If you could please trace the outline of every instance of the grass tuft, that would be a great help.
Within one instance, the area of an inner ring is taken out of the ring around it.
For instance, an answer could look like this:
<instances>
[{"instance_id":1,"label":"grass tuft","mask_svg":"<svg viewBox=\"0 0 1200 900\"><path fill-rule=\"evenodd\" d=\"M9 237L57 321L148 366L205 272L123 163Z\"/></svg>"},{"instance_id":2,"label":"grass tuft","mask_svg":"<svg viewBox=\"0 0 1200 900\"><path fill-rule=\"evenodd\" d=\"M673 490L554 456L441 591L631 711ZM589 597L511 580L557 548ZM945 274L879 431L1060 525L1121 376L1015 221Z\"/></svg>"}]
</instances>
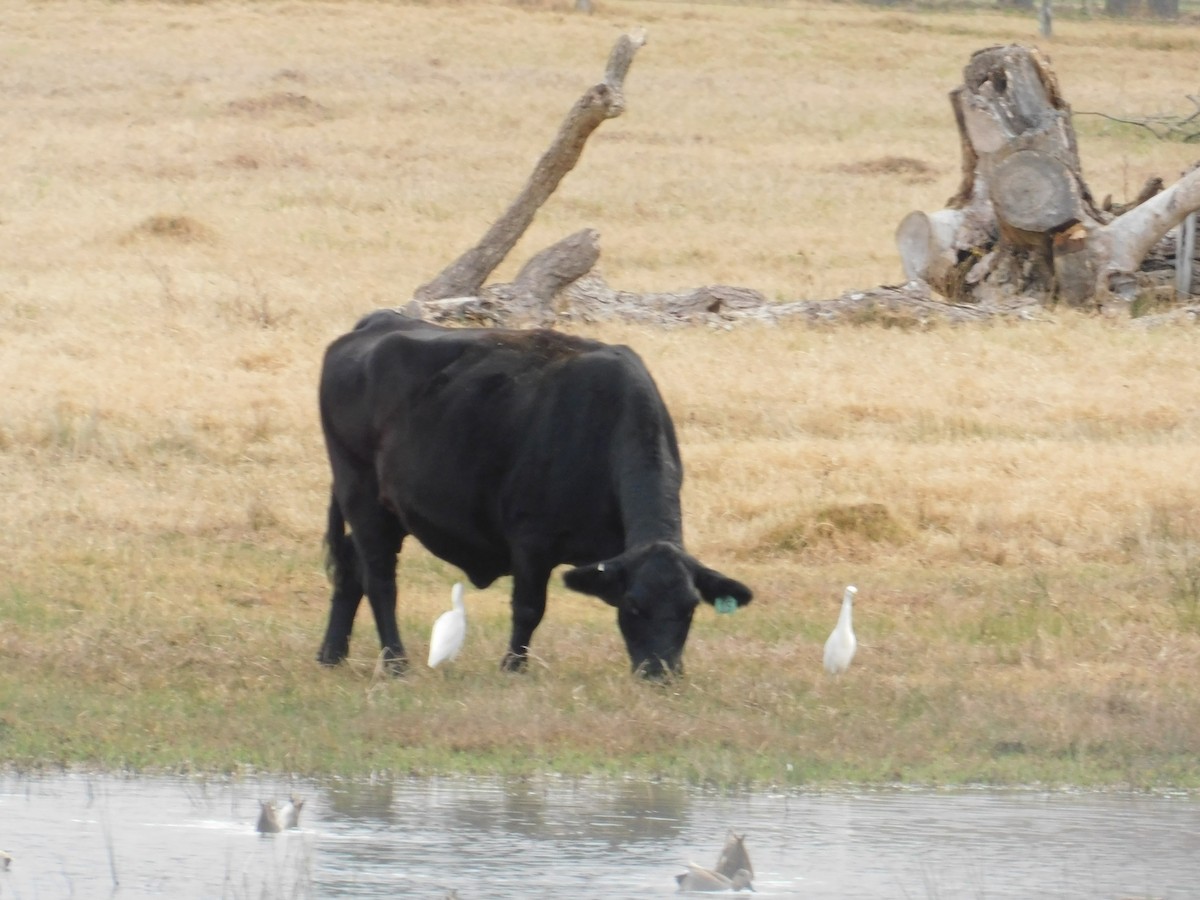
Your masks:
<instances>
[{"instance_id":1,"label":"grass tuft","mask_svg":"<svg viewBox=\"0 0 1200 900\"><path fill-rule=\"evenodd\" d=\"M127 232L124 239L127 242L148 238L176 241L181 243L212 242L217 238L213 229L201 222L186 215L174 215L158 214L149 217Z\"/></svg>"}]
</instances>

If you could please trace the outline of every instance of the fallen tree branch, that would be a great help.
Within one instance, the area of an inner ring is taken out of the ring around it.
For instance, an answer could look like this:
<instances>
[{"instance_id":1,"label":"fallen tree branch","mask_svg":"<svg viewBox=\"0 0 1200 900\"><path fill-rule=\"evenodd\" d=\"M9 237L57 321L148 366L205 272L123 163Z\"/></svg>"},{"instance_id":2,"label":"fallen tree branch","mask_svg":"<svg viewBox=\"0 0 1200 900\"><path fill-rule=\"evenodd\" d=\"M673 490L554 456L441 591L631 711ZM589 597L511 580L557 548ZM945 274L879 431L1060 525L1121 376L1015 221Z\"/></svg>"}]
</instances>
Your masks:
<instances>
[{"instance_id":1,"label":"fallen tree branch","mask_svg":"<svg viewBox=\"0 0 1200 900\"><path fill-rule=\"evenodd\" d=\"M1164 187L1163 178L1156 176L1151 176L1145 183L1134 200L1127 204L1114 203L1111 195L1107 195L1101 207L1104 211L1119 215L1137 207L1162 191Z\"/></svg>"},{"instance_id":2,"label":"fallen tree branch","mask_svg":"<svg viewBox=\"0 0 1200 900\"><path fill-rule=\"evenodd\" d=\"M538 253L524 265L510 286L513 297L527 297L542 304L548 309L552 300L563 288L589 272L599 259L599 232L589 228L575 233Z\"/></svg>"},{"instance_id":3,"label":"fallen tree branch","mask_svg":"<svg viewBox=\"0 0 1200 900\"><path fill-rule=\"evenodd\" d=\"M595 271L569 284L559 295L552 311L532 310L527 306L512 304L489 287L476 297L410 302L405 308L406 314L445 324L517 327L619 322L659 326L699 325L724 329L751 323L770 324L799 321L815 324L881 324L888 327L923 328L938 322L953 323L981 322L1000 317L1035 318L1043 313L1035 298L997 297L987 302L964 304L949 303L935 298L926 284L919 281L847 292L834 299L811 301L772 302L751 288L723 285L708 285L677 293L635 293L613 289Z\"/></svg>"},{"instance_id":4,"label":"fallen tree branch","mask_svg":"<svg viewBox=\"0 0 1200 900\"><path fill-rule=\"evenodd\" d=\"M1200 131L1190 131L1186 128L1200 117L1200 96L1188 94L1184 96L1198 108L1193 113L1185 117L1163 115L1141 119L1124 118L1097 111L1074 111L1075 116L1085 115L1096 116L1115 122L1143 128L1149 131L1159 140L1178 140L1184 143L1200 141Z\"/></svg>"},{"instance_id":5,"label":"fallen tree branch","mask_svg":"<svg viewBox=\"0 0 1200 900\"><path fill-rule=\"evenodd\" d=\"M603 81L586 91L570 110L552 143L540 159L522 191L508 209L489 229L480 241L414 294L415 300L426 301L476 294L487 278L517 243L533 220L537 211L579 159L589 135L606 119L618 116L624 111L623 83L635 53L645 42L644 31L620 36L611 52Z\"/></svg>"},{"instance_id":6,"label":"fallen tree branch","mask_svg":"<svg viewBox=\"0 0 1200 900\"><path fill-rule=\"evenodd\" d=\"M1107 264L1098 274L1114 293L1123 294L1113 282L1118 279L1127 284L1153 245L1171 229L1177 226L1190 212L1200 209L1200 164L1193 167L1172 186L1160 192L1099 230L1098 238L1107 244Z\"/></svg>"},{"instance_id":7,"label":"fallen tree branch","mask_svg":"<svg viewBox=\"0 0 1200 900\"><path fill-rule=\"evenodd\" d=\"M1146 121L1123 118L1100 112L1094 111L1074 111L1074 116L1083 116L1087 115L1100 117L1121 124L1144 128L1152 133L1156 139L1162 140L1166 139L1167 135L1160 132Z\"/></svg>"}]
</instances>

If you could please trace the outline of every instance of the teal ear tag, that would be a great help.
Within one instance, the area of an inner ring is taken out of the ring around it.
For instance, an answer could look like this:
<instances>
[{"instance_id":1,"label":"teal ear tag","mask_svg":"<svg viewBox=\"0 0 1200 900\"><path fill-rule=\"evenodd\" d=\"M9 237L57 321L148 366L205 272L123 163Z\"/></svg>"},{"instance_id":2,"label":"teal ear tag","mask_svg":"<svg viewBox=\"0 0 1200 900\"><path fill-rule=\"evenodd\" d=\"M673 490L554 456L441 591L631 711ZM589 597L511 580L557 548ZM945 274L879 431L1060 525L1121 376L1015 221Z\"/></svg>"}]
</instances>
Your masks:
<instances>
[{"instance_id":1,"label":"teal ear tag","mask_svg":"<svg viewBox=\"0 0 1200 900\"><path fill-rule=\"evenodd\" d=\"M730 614L736 612L738 608L737 600L730 596L723 596L717 598L714 603L715 610L719 614Z\"/></svg>"}]
</instances>

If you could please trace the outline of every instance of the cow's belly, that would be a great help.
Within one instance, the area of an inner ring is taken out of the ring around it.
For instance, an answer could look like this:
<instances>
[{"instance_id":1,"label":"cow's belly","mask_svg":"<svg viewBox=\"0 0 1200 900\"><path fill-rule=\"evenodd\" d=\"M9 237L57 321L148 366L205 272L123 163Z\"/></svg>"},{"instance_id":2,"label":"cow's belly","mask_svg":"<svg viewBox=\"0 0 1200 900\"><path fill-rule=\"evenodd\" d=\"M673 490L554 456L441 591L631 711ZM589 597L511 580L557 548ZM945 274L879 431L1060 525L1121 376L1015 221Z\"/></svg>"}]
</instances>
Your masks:
<instances>
[{"instance_id":1,"label":"cow's belly","mask_svg":"<svg viewBox=\"0 0 1200 900\"><path fill-rule=\"evenodd\" d=\"M474 585L480 588L486 587L500 577L511 573L511 556L506 543L490 539L482 532L471 529L457 528L447 528L413 511L398 516L406 531L417 539L430 552L439 558L463 570Z\"/></svg>"},{"instance_id":2,"label":"cow's belly","mask_svg":"<svg viewBox=\"0 0 1200 900\"><path fill-rule=\"evenodd\" d=\"M382 477L381 502L397 516L404 529L437 557L462 569L476 587L484 587L511 571L511 552L505 536L484 512L480 497L467 490L464 480L438 477L430 473L424 478Z\"/></svg>"},{"instance_id":3,"label":"cow's belly","mask_svg":"<svg viewBox=\"0 0 1200 900\"><path fill-rule=\"evenodd\" d=\"M551 565L592 563L615 556L624 549L624 531L615 505L604 488L605 477L575 479L573 490L547 491L545 470L488 470L489 457L480 454L478 446L470 453L452 441L429 440L429 445L445 448L439 455L431 455L414 443L393 445L393 452L380 454L377 471L382 503L397 516L405 531L418 539L434 555L462 569L476 586L485 587L501 576L512 574L514 555L528 554Z\"/></svg>"}]
</instances>

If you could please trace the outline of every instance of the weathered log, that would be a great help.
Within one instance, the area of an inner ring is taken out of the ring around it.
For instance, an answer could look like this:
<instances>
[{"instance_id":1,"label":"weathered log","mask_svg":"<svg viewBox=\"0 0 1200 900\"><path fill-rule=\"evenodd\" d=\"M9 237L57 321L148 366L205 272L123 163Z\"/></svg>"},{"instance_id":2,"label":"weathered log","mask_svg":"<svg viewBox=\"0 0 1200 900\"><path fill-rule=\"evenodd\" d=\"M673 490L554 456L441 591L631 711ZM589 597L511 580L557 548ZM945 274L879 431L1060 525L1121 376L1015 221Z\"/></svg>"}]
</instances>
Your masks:
<instances>
[{"instance_id":1,"label":"weathered log","mask_svg":"<svg viewBox=\"0 0 1200 900\"><path fill-rule=\"evenodd\" d=\"M1101 255L1103 264L1097 271L1100 287L1128 298L1129 276L1136 272L1153 245L1192 212L1200 210L1200 166L1194 166L1191 171L1173 185L1094 232L1095 251Z\"/></svg>"},{"instance_id":2,"label":"weathered log","mask_svg":"<svg viewBox=\"0 0 1200 900\"><path fill-rule=\"evenodd\" d=\"M591 270L600 256L598 234L594 229L584 229L539 252L524 265L512 283L490 285L482 289L474 296L428 300L413 299L405 307L406 314L436 322L453 322L494 325L499 324L536 326L552 324L555 318L553 302L562 289Z\"/></svg>"},{"instance_id":3,"label":"weathered log","mask_svg":"<svg viewBox=\"0 0 1200 900\"><path fill-rule=\"evenodd\" d=\"M931 283L945 283L952 269L957 265L956 242L965 214L961 209L945 209L932 213L913 211L902 221L896 232L896 241L900 254L906 279L923 278Z\"/></svg>"},{"instance_id":4,"label":"weathered log","mask_svg":"<svg viewBox=\"0 0 1200 900\"><path fill-rule=\"evenodd\" d=\"M1176 246L1176 283L1175 287L1177 298L1188 298L1195 292L1193 281L1194 264L1197 247L1197 212L1192 212L1183 221L1177 229Z\"/></svg>"},{"instance_id":5,"label":"weathered log","mask_svg":"<svg viewBox=\"0 0 1200 900\"><path fill-rule=\"evenodd\" d=\"M845 323L904 328L926 328L938 323L958 324L1004 317L1030 318L1036 315L1036 302L1029 298L997 298L996 303L951 304L933 297L926 282L919 281L848 292L832 299L772 302L753 289L726 285L708 285L684 291L640 294L611 288L595 270L564 287L549 314L536 323L529 321L526 308L497 297L489 287L477 297L412 302L404 309L408 314L445 324L526 327L534 323L546 326L617 321L662 327L697 326L727 329L746 324L774 325L797 320L815 325Z\"/></svg>"},{"instance_id":6,"label":"weathered log","mask_svg":"<svg viewBox=\"0 0 1200 900\"><path fill-rule=\"evenodd\" d=\"M533 298L548 306L555 296L566 286L591 270L599 258L599 233L593 229L588 228L571 235L532 257L518 273L511 286L514 294Z\"/></svg>"},{"instance_id":7,"label":"weathered log","mask_svg":"<svg viewBox=\"0 0 1200 900\"><path fill-rule=\"evenodd\" d=\"M603 80L584 93L570 110L552 143L540 159L522 191L508 209L489 229L482 239L434 278L415 292L415 299L422 301L476 294L484 282L516 244L531 223L537 211L579 159L588 138L603 121L620 115L624 109L623 83L634 55L645 42L644 31L620 36L611 52Z\"/></svg>"},{"instance_id":8,"label":"weathered log","mask_svg":"<svg viewBox=\"0 0 1200 900\"><path fill-rule=\"evenodd\" d=\"M1127 204L1114 203L1110 194L1106 196L1101 206L1102 210L1116 215L1120 215L1142 204L1163 190L1164 183L1161 177L1151 176L1146 181L1134 200Z\"/></svg>"},{"instance_id":9,"label":"weathered log","mask_svg":"<svg viewBox=\"0 0 1200 900\"><path fill-rule=\"evenodd\" d=\"M921 329L937 322L956 323L984 321L994 317L1029 317L1034 303L1027 299L1006 299L996 305L947 303L932 296L926 283L918 281L847 292L833 299L772 302L753 289L723 285L710 285L678 293L637 294L613 289L595 271L573 283L563 293L559 306L560 322L621 321L660 325L702 325L725 328L751 323L774 324L799 320L813 324L857 323Z\"/></svg>"}]
</instances>

